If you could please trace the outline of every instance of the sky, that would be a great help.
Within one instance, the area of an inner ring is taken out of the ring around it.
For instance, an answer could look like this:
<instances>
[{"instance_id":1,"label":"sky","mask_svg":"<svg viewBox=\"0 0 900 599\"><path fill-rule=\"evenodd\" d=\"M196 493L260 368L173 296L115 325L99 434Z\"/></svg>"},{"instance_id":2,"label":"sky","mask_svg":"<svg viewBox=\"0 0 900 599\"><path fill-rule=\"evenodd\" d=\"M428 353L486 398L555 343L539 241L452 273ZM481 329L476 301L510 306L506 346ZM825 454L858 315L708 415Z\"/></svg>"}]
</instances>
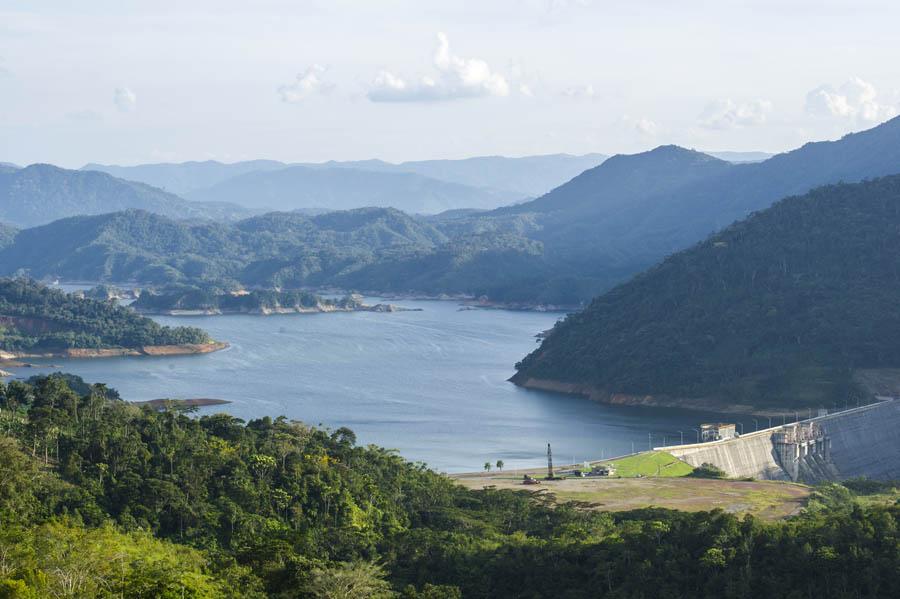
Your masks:
<instances>
[{"instance_id":1,"label":"sky","mask_svg":"<svg viewBox=\"0 0 900 599\"><path fill-rule=\"evenodd\" d=\"M0 0L0 160L21 164L47 162L75 168L89 162L128 164L212 159L229 162L259 158L298 161L381 159L394 161L491 155L632 153L671 143L703 150L781 151L877 125L900 111L900 35L900 2L860 0L645 1L573 0L402 0L106 1Z\"/></svg>"}]
</instances>

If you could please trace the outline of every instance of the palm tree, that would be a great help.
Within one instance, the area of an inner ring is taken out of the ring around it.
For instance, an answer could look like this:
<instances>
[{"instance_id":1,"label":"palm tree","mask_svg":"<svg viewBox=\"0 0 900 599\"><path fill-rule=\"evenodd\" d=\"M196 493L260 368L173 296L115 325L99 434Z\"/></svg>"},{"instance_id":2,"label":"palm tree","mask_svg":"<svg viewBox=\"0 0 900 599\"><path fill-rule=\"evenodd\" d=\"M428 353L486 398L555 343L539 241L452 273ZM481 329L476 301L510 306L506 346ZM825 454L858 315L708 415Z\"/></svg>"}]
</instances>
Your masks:
<instances>
[{"instance_id":1,"label":"palm tree","mask_svg":"<svg viewBox=\"0 0 900 599\"><path fill-rule=\"evenodd\" d=\"M486 471L490 471L492 467L490 462L485 462L484 465L484 470Z\"/></svg>"},{"instance_id":2,"label":"palm tree","mask_svg":"<svg viewBox=\"0 0 900 599\"><path fill-rule=\"evenodd\" d=\"M502 471L504 466L504 461L502 460L497 460L496 464L496 468L500 471Z\"/></svg>"}]
</instances>

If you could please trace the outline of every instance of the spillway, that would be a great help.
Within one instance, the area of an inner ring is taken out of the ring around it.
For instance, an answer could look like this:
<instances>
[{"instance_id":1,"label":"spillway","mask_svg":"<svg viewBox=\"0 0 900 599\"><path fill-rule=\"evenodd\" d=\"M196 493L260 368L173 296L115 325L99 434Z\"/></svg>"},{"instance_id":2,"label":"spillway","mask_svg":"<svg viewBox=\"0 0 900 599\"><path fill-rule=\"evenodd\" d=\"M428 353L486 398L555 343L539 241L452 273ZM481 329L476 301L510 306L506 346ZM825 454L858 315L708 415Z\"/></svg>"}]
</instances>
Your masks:
<instances>
[{"instance_id":1,"label":"spillway","mask_svg":"<svg viewBox=\"0 0 900 599\"><path fill-rule=\"evenodd\" d=\"M900 400L892 399L787 425L770 428L726 440L657 448L668 452L695 467L706 462L723 469L730 477L749 477L772 480L800 480L809 483L858 477L877 479L900 479Z\"/></svg>"}]
</instances>

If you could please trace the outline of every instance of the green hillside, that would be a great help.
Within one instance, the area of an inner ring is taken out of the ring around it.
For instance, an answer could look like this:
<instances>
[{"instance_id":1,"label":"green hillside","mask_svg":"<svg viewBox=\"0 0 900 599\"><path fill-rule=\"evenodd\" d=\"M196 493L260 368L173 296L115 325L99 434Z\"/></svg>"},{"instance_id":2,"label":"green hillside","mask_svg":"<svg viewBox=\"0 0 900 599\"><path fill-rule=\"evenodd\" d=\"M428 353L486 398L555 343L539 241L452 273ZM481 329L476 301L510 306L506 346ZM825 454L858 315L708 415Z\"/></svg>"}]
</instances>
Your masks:
<instances>
[{"instance_id":1,"label":"green hillside","mask_svg":"<svg viewBox=\"0 0 900 599\"><path fill-rule=\"evenodd\" d=\"M77 378L54 375L0 385L0 595L5 598L127 598L356 599L567 598L716 597L729 588L728 597L896 597L900 591L897 567L899 505L873 500L874 494L891 486L871 481L857 492L835 484L818 490L804 514L771 523L718 510L692 513L654 508L609 513L595 503L554 501L552 494L497 488L473 490L375 445L359 446L351 429L320 429L281 417L243 421L226 414L192 414L176 409L156 411L113 399L104 385L87 386ZM651 479L652 487L630 487L640 494L673 479Z\"/></svg>"},{"instance_id":2,"label":"green hillside","mask_svg":"<svg viewBox=\"0 0 900 599\"><path fill-rule=\"evenodd\" d=\"M545 339L540 348L517 365L516 382L534 378L585 384L606 392L698 398L712 397L723 403L748 403L760 406L813 407L843 403L856 392L851 377L854 368L900 367L900 321L895 302L900 293L900 255L894 249L900 236L900 175L858 184L823 187L801 197L791 197L732 226L595 299L585 311L568 317Z\"/></svg>"},{"instance_id":3,"label":"green hillside","mask_svg":"<svg viewBox=\"0 0 900 599\"><path fill-rule=\"evenodd\" d=\"M201 344L210 342L209 336L201 329L184 327L165 327L128 309L111 303L77 298L24 279L0 279L0 351L48 352L76 348L134 348L157 345Z\"/></svg>"}]
</instances>

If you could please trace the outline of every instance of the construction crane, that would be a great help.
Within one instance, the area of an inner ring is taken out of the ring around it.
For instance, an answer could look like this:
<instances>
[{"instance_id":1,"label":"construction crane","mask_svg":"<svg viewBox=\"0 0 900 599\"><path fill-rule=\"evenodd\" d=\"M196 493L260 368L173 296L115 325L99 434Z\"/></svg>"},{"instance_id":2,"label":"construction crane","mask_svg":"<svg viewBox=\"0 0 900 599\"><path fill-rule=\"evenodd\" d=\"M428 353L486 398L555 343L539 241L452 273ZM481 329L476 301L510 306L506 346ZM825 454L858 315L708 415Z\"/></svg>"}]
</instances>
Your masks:
<instances>
[{"instance_id":1,"label":"construction crane","mask_svg":"<svg viewBox=\"0 0 900 599\"><path fill-rule=\"evenodd\" d=\"M548 480L554 480L554 475L552 457L552 451L550 443L548 442L547 450L548 470L548 477L547 475Z\"/></svg>"}]
</instances>

